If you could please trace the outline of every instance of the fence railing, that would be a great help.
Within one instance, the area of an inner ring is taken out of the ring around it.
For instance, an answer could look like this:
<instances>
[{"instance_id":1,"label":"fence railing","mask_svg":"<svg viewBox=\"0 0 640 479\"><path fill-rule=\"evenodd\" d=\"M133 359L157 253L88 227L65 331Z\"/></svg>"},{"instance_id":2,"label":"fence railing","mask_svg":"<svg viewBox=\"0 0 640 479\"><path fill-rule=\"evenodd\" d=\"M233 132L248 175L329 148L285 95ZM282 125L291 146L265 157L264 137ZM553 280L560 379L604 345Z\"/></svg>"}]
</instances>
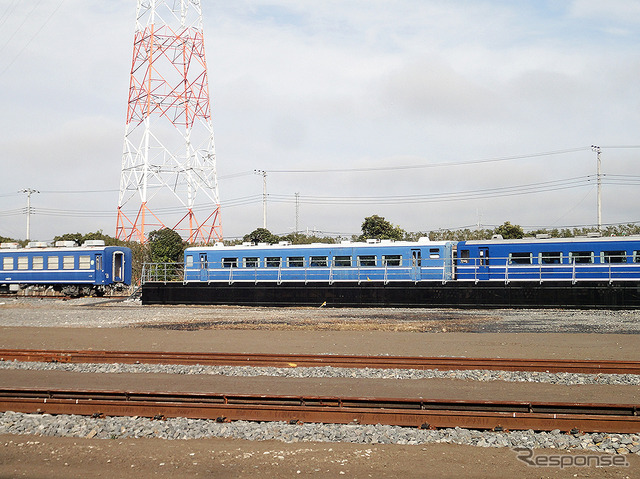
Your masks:
<instances>
[{"instance_id":1,"label":"fence railing","mask_svg":"<svg viewBox=\"0 0 640 479\"><path fill-rule=\"evenodd\" d=\"M615 262L578 262L573 258L563 258L562 262L550 263L539 262L536 257L531 263L524 264L513 262L508 258L502 257L457 259L456 272L456 280L477 282L491 280L508 282L517 281L569 281L573 283L581 281L592 281L596 280L614 282L612 281L640 280L640 262L634 262L638 258L632 255L615 257Z\"/></svg>"},{"instance_id":2,"label":"fence railing","mask_svg":"<svg viewBox=\"0 0 640 479\"><path fill-rule=\"evenodd\" d=\"M395 281L441 281L445 283L452 280L465 281L502 281L506 283L520 281L569 281L573 283L581 281L612 281L640 280L640 263L631 262L638 258L629 256L628 258L617 258L619 262L599 263L581 263L574 260L548 264L525 264L510 262L508 258L464 258L464 263L459 257L453 266L448 262L438 266L364 266L342 267L330 264L326 266L284 267L238 267L234 265L217 265L211 262L204 264L196 263L189 265L185 268L183 263L147 263L143 265L141 282L226 282L230 284L238 282L275 282L279 284L286 281L305 282L326 282L355 281L359 283L371 281L381 282L385 284Z\"/></svg>"},{"instance_id":3,"label":"fence railing","mask_svg":"<svg viewBox=\"0 0 640 479\"><path fill-rule=\"evenodd\" d=\"M141 276L141 283L143 284L147 282L169 282L184 281L184 263L144 263L143 266Z\"/></svg>"},{"instance_id":4,"label":"fence railing","mask_svg":"<svg viewBox=\"0 0 640 479\"><path fill-rule=\"evenodd\" d=\"M204 264L195 263L185 268L182 263L144 263L141 282L168 282L172 281L191 282L227 282L231 284L238 282L273 282L294 281L307 283L312 282L327 282L331 284L342 281L356 281L360 283L370 281L378 281L386 284L393 281L407 281L436 280L445 282L451 279L451 266L390 266L386 265L377 267L356 266L352 267L341 267L330 265L323 267L308 266L300 267L243 267L216 265L211 262Z\"/></svg>"}]
</instances>

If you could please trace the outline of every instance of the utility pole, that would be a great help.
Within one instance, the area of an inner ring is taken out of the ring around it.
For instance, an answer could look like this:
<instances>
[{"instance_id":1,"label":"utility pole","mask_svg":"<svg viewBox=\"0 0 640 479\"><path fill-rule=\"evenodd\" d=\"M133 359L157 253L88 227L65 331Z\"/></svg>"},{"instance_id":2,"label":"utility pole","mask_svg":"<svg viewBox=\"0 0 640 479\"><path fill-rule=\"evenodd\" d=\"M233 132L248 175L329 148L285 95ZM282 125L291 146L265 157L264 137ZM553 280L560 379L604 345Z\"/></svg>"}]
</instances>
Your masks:
<instances>
[{"instance_id":1,"label":"utility pole","mask_svg":"<svg viewBox=\"0 0 640 479\"><path fill-rule=\"evenodd\" d=\"M257 174L262 175L263 179L263 228L267 230L267 184L266 180L267 176L267 172L263 170L254 170L254 173Z\"/></svg>"},{"instance_id":2,"label":"utility pole","mask_svg":"<svg viewBox=\"0 0 640 479\"><path fill-rule=\"evenodd\" d=\"M602 177L601 172L601 147L594 145L590 146L594 152L595 151L597 155L597 173L596 177L597 181L597 223L598 231L601 231L602 227L602 214L601 210L602 206L601 199L601 181Z\"/></svg>"},{"instance_id":3,"label":"utility pole","mask_svg":"<svg viewBox=\"0 0 640 479\"><path fill-rule=\"evenodd\" d=\"M299 231L299 192L296 192L295 195L296 219L295 217L295 234L297 235Z\"/></svg>"},{"instance_id":4,"label":"utility pole","mask_svg":"<svg viewBox=\"0 0 640 479\"><path fill-rule=\"evenodd\" d=\"M29 188L25 189L19 191L22 193L26 193L27 195L26 221L26 240L29 241L30 239L30 223L31 205L30 198L33 193L39 193L39 191Z\"/></svg>"}]
</instances>

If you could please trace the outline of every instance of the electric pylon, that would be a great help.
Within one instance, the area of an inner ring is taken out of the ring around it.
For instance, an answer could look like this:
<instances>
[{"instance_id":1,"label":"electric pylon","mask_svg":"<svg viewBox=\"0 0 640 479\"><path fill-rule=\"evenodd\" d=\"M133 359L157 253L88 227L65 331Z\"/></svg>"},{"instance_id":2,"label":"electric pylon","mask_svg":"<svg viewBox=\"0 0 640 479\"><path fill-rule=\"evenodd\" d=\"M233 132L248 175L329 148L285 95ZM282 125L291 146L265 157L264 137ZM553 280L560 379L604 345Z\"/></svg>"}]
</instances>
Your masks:
<instances>
[{"instance_id":1,"label":"electric pylon","mask_svg":"<svg viewBox=\"0 0 640 479\"><path fill-rule=\"evenodd\" d=\"M145 242L150 231L166 227L175 230L190 243L218 241L222 239L214 141L211 114L200 0L137 0L136 24L124 142L116 232L117 239Z\"/></svg>"}]
</instances>

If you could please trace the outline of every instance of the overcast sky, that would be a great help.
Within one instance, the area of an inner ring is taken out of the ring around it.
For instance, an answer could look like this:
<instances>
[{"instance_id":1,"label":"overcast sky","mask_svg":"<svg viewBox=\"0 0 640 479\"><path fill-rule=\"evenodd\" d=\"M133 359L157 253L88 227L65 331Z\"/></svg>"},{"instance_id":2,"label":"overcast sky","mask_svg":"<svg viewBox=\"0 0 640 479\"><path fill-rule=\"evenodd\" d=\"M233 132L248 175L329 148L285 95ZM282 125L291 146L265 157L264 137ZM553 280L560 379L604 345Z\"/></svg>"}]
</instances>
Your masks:
<instances>
[{"instance_id":1,"label":"overcast sky","mask_svg":"<svg viewBox=\"0 0 640 479\"><path fill-rule=\"evenodd\" d=\"M294 230L296 221L295 193L299 193L299 228L346 235L358 233L364 217L377 214L411 232L477 225L495 226L509 220L528 229L596 224L596 155L589 146L602 147L603 223L640 222L640 87L640 2L624 0L527 1L473 0L326 0L313 2L296 0L203 0L203 16L224 236L232 239L262 226L262 178L252 170L267 170L268 229L280 235ZM0 161L0 236L26 238L25 187L41 191L32 195L31 238L46 241L61 233L101 231L114 236L136 8L134 0L0 0Z\"/></svg>"}]
</instances>

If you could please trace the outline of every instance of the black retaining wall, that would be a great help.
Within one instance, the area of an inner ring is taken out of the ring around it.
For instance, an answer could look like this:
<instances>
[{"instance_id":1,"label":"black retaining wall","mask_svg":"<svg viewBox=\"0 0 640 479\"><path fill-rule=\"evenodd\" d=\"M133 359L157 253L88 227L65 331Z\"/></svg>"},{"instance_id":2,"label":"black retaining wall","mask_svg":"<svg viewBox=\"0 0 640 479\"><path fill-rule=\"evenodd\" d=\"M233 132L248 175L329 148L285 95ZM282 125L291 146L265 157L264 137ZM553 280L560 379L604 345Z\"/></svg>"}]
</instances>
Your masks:
<instances>
[{"instance_id":1,"label":"black retaining wall","mask_svg":"<svg viewBox=\"0 0 640 479\"><path fill-rule=\"evenodd\" d=\"M640 281L611 283L607 282L570 283L549 281L545 282L515 282L507 284L503 282L451 282L444 284L440 282L393 282L385 285L377 282L304 283L214 283L146 282L142 288L142 302L147 305L156 304L283 306L368 307L479 307L575 308L632 309L640 308Z\"/></svg>"}]
</instances>

